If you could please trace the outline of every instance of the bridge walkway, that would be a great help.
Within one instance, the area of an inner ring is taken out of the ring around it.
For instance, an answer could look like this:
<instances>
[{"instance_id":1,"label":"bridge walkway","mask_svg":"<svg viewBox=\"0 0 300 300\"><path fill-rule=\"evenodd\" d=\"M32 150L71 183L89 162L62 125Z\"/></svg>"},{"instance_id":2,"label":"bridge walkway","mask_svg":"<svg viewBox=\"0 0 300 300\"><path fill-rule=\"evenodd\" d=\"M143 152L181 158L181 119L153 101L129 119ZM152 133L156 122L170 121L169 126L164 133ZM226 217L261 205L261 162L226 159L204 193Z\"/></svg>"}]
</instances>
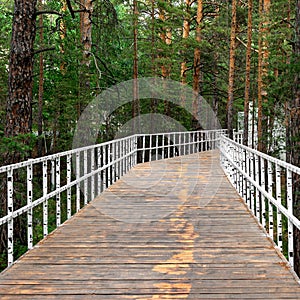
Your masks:
<instances>
[{"instance_id":1,"label":"bridge walkway","mask_svg":"<svg viewBox=\"0 0 300 300\"><path fill-rule=\"evenodd\" d=\"M180 299L300 299L300 287L295 276L283 257L274 247L227 179L219 165L219 154L216 150L138 165L58 229L20 259L15 264L0 275L0 299Z\"/></svg>"}]
</instances>

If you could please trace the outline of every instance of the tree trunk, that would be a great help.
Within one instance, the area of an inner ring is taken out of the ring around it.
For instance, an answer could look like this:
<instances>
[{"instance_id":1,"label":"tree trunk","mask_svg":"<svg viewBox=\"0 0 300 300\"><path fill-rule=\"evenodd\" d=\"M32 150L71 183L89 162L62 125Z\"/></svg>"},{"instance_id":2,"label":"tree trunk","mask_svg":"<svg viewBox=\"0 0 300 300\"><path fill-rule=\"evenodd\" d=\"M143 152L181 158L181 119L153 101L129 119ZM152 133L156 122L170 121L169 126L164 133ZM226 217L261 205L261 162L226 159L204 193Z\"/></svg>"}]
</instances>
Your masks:
<instances>
[{"instance_id":1,"label":"tree trunk","mask_svg":"<svg viewBox=\"0 0 300 300\"><path fill-rule=\"evenodd\" d=\"M248 17L247 36L247 40L246 61L246 68L245 89L244 110L244 125L243 140L243 144L247 146L248 146L249 122L249 106L250 90L250 86L251 64L251 54L252 48L251 50L252 38L252 20L253 4L253 0L248 0Z\"/></svg>"},{"instance_id":2,"label":"tree trunk","mask_svg":"<svg viewBox=\"0 0 300 300\"><path fill-rule=\"evenodd\" d=\"M227 128L229 133L229 137L232 138L233 136L233 113L234 91L234 87L235 65L236 47L236 43L237 17L236 19L237 2L236 0L232 0L232 13L231 26L230 47L229 69L229 77L228 94L227 109L226 107L227 115Z\"/></svg>"},{"instance_id":3,"label":"tree trunk","mask_svg":"<svg viewBox=\"0 0 300 300\"><path fill-rule=\"evenodd\" d=\"M36 34L36 0L27 1L25 0L15 0L15 4L13 18L11 43L9 64L8 93L6 114L5 137L23 136L23 143L28 145L28 139L27 134L31 133L32 121L32 100L33 78L33 68L34 42ZM5 155L4 164L9 164L16 163L28 155L28 153L21 154L17 149L13 151L8 151ZM1 209L5 214L7 211L6 184L6 179L1 182L1 191L0 195ZM24 231L23 226L21 226L22 218L18 218L14 224L14 232L15 238L22 242L22 238ZM6 247L6 229L3 225L0 232L1 238L1 243L0 248L1 254ZM20 207L20 199L15 198L14 203L15 208ZM16 186L18 179L15 175L13 180Z\"/></svg>"},{"instance_id":4,"label":"tree trunk","mask_svg":"<svg viewBox=\"0 0 300 300\"><path fill-rule=\"evenodd\" d=\"M139 101L138 84L137 80L138 80L138 31L138 16L139 12L138 11L137 0L133 0L133 12L134 16L133 27L134 50L133 57L133 80L134 78L133 85L133 92L132 113L132 117L133 119L137 117L138 116L140 112ZM138 132L139 128L139 124L137 124L135 120L133 123L134 129L133 127L134 132Z\"/></svg>"},{"instance_id":5,"label":"tree trunk","mask_svg":"<svg viewBox=\"0 0 300 300\"><path fill-rule=\"evenodd\" d=\"M190 20L189 16L187 16L184 18L183 25L183 36L182 34L183 39L187 39L189 37L190 29ZM186 81L187 73L186 75L187 67L187 63L185 57L184 60L181 64L181 83L185 85L187 83ZM186 6L186 12L188 15L190 8L190 0L185 0ZM183 106L185 102L185 99L182 99Z\"/></svg>"},{"instance_id":6,"label":"tree trunk","mask_svg":"<svg viewBox=\"0 0 300 300\"><path fill-rule=\"evenodd\" d=\"M193 108L192 108L194 117L195 116L197 116L199 112L199 100L200 88L201 66L201 54L200 47L196 47L194 51L194 60L193 67L194 65L193 80L193 89L195 94L195 98L193 100ZM197 3L196 30L196 34L195 36L196 42L200 44L201 40L201 24L203 16L203 0L198 0ZM198 127L199 124L192 124L192 128Z\"/></svg>"},{"instance_id":7,"label":"tree trunk","mask_svg":"<svg viewBox=\"0 0 300 300\"><path fill-rule=\"evenodd\" d=\"M82 64L86 66L87 70L90 66L91 61L90 56L91 58L92 43L92 20L93 4L93 0L82 0L81 3L82 8L86 11L80 13L81 33L81 42L83 46L83 57Z\"/></svg>"},{"instance_id":8,"label":"tree trunk","mask_svg":"<svg viewBox=\"0 0 300 300\"><path fill-rule=\"evenodd\" d=\"M172 43L172 33L171 29L164 26L161 31L160 35L161 41L167 45L171 45ZM161 67L161 71L163 79L164 78L169 78L170 76L171 71L171 67L168 62L168 65L166 62L167 55L163 54L162 56L165 60ZM166 14L164 8L160 8L159 11L159 16L160 20L164 23L167 19ZM164 101L164 114L168 116L170 116L170 106L168 101ZM167 3L169 2L167 1L163 1Z\"/></svg>"},{"instance_id":9,"label":"tree trunk","mask_svg":"<svg viewBox=\"0 0 300 300\"><path fill-rule=\"evenodd\" d=\"M300 167L300 77L299 73L296 73L294 83L294 97L291 104L291 163L299 167ZM300 0L296 0L296 22L295 26L296 30L295 48L295 57L296 61L294 63L300 64ZM300 187L300 176L298 175L293 178L294 205L294 213L296 217L300 218L300 197L299 193ZM300 275L300 231L295 228L294 234L294 238L295 270L298 275Z\"/></svg>"},{"instance_id":10,"label":"tree trunk","mask_svg":"<svg viewBox=\"0 0 300 300\"><path fill-rule=\"evenodd\" d=\"M41 157L43 154L43 137L42 139L43 133L43 105L44 83L44 69L43 54L42 51L39 55L39 79L38 100L38 123L37 121L38 129L38 157ZM39 28L40 46L42 49L44 40L43 21L43 15L42 13L39 17ZM42 10L43 8L43 4L42 0L39 0L39 9Z\"/></svg>"},{"instance_id":11,"label":"tree trunk","mask_svg":"<svg viewBox=\"0 0 300 300\"><path fill-rule=\"evenodd\" d=\"M268 36L269 17L271 1L269 0L260 0L259 5L259 15L262 20L259 25L259 42L258 65L258 125L257 123L258 131L258 151L266 152L268 145L268 119L266 111L267 107L267 97L266 82L266 78L268 71L268 61L269 57L268 44L267 40Z\"/></svg>"},{"instance_id":12,"label":"tree trunk","mask_svg":"<svg viewBox=\"0 0 300 300\"><path fill-rule=\"evenodd\" d=\"M23 0L15 0L15 8L13 18L12 34L10 54L9 68L8 94L5 133L5 137L13 137L19 135L31 133L32 117L32 106L33 70L33 49L36 32L36 19L35 15L36 9L36 0L29 1ZM11 153L8 155L9 159L5 163L13 163L18 161L19 153Z\"/></svg>"}]
</instances>

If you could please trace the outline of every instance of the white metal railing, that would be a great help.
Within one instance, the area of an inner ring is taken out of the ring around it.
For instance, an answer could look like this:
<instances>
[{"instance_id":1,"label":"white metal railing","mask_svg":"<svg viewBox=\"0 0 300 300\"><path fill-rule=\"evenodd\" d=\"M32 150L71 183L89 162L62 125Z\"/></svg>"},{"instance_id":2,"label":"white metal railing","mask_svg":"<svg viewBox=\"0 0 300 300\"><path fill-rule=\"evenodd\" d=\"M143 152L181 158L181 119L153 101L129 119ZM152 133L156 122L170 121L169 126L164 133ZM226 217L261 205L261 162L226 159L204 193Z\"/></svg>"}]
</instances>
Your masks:
<instances>
[{"instance_id":1,"label":"white metal railing","mask_svg":"<svg viewBox=\"0 0 300 300\"><path fill-rule=\"evenodd\" d=\"M222 135L220 141L220 152L221 164L226 174L245 202L251 210L253 214L267 231L269 235L276 244L280 250L286 253L290 265L294 266L294 245L293 236L294 226L300 230L300 222L293 213L293 184L296 177L300 175L300 168L297 167L240 144Z\"/></svg>"},{"instance_id":2,"label":"white metal railing","mask_svg":"<svg viewBox=\"0 0 300 300\"><path fill-rule=\"evenodd\" d=\"M6 236L6 254L8 267L14 262L14 246L16 242L13 232L17 229L27 234L27 248L31 249L33 245L61 224L121 177L137 163L173 157L179 155L184 155L207 150L216 149L220 135L225 133L225 130L213 130L211 131L176 132L167 133L134 135L100 144L72 150L52 155L25 161L16 164L0 167L0 175L6 195L6 210L0 216L0 223L1 237Z\"/></svg>"}]
</instances>

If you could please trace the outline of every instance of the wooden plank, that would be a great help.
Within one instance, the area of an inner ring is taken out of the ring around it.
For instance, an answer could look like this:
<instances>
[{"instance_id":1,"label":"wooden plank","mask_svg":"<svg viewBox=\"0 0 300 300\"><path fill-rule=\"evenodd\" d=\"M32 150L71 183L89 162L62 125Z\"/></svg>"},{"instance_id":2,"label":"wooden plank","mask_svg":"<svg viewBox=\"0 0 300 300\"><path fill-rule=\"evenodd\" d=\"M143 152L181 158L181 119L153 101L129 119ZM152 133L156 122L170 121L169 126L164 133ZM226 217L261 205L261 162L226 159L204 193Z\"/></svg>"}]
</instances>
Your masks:
<instances>
[{"instance_id":1,"label":"wooden plank","mask_svg":"<svg viewBox=\"0 0 300 300\"><path fill-rule=\"evenodd\" d=\"M219 166L218 152L212 151L161 161L148 163L137 166L81 211L41 242L7 270L0 274L0 299L190 299L300 299L300 288L297 279L284 258L277 252L228 181Z\"/></svg>"}]
</instances>

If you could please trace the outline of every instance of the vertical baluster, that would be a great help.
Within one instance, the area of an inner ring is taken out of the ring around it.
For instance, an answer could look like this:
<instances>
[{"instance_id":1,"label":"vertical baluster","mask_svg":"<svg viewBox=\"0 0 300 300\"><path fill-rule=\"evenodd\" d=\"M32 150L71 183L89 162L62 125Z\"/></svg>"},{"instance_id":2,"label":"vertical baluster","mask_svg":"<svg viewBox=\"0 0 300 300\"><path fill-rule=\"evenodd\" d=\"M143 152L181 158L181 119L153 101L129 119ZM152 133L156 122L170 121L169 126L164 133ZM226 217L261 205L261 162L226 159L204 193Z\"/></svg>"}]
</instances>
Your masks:
<instances>
[{"instance_id":1,"label":"vertical baluster","mask_svg":"<svg viewBox=\"0 0 300 300\"><path fill-rule=\"evenodd\" d=\"M248 187L248 182L246 176L244 176L243 179L243 198L246 204L248 205L249 203L248 194L248 190L247 185ZM247 165L247 153L245 149L242 149L242 168L245 174L248 174Z\"/></svg>"},{"instance_id":2,"label":"vertical baluster","mask_svg":"<svg viewBox=\"0 0 300 300\"><path fill-rule=\"evenodd\" d=\"M265 174L265 159L262 157L260 157L260 176L261 182L260 186L265 190L268 190L266 189ZM261 215L262 225L265 230L266 228L266 201L265 197L261 194Z\"/></svg>"},{"instance_id":3,"label":"vertical baluster","mask_svg":"<svg viewBox=\"0 0 300 300\"><path fill-rule=\"evenodd\" d=\"M293 194L292 177L292 173L293 172L288 169L286 169L287 183L287 207L289 214L289 215L293 215ZM294 227L293 229L293 224L288 218L288 258L289 262L292 267L294 266L294 244L293 233Z\"/></svg>"},{"instance_id":4,"label":"vertical baluster","mask_svg":"<svg viewBox=\"0 0 300 300\"><path fill-rule=\"evenodd\" d=\"M276 199L278 203L281 203L281 168L280 166L276 164L275 168L276 174ZM281 212L277 209L277 244L280 250L281 252L282 250L282 216Z\"/></svg>"},{"instance_id":5,"label":"vertical baluster","mask_svg":"<svg viewBox=\"0 0 300 300\"><path fill-rule=\"evenodd\" d=\"M158 145L159 143L158 138L158 134L156 134L156 143L155 148L156 146L155 153L155 159L157 162L158 158Z\"/></svg>"},{"instance_id":6,"label":"vertical baluster","mask_svg":"<svg viewBox=\"0 0 300 300\"><path fill-rule=\"evenodd\" d=\"M250 183L250 206L253 214L255 214L254 197L254 188L252 183ZM250 176L253 181L254 179L254 160L253 153L249 153L250 172Z\"/></svg>"},{"instance_id":7,"label":"vertical baluster","mask_svg":"<svg viewBox=\"0 0 300 300\"><path fill-rule=\"evenodd\" d=\"M7 224L7 230L8 234L7 238L8 256L8 266L12 265L13 261L14 240L13 231L14 226L13 213L13 169L9 169L7 172L7 213L9 217Z\"/></svg>"},{"instance_id":8,"label":"vertical baluster","mask_svg":"<svg viewBox=\"0 0 300 300\"><path fill-rule=\"evenodd\" d=\"M106 145L104 145L101 147L102 157L102 168L103 166L102 175L102 190L103 192L106 188L106 172L107 168L106 170L107 160L106 149Z\"/></svg>"},{"instance_id":9,"label":"vertical baluster","mask_svg":"<svg viewBox=\"0 0 300 300\"><path fill-rule=\"evenodd\" d=\"M32 182L33 178L33 165L30 163L27 167L27 204L30 208L32 205L32 201L33 195L32 196L33 190L33 186ZM33 222L32 224L33 216L33 209L31 208L28 210L27 215L27 241L28 249L32 249L33 245ZM28 161L32 161L31 159Z\"/></svg>"},{"instance_id":10,"label":"vertical baluster","mask_svg":"<svg viewBox=\"0 0 300 300\"><path fill-rule=\"evenodd\" d=\"M123 163L123 174L126 174L126 148L125 139L123 139L122 142L122 151L123 161L122 159Z\"/></svg>"},{"instance_id":11,"label":"vertical baluster","mask_svg":"<svg viewBox=\"0 0 300 300\"><path fill-rule=\"evenodd\" d=\"M78 212L80 209L80 182L77 182L76 185L76 211ZM80 178L80 151L76 152L76 180L78 181Z\"/></svg>"},{"instance_id":12,"label":"vertical baluster","mask_svg":"<svg viewBox=\"0 0 300 300\"><path fill-rule=\"evenodd\" d=\"M87 175L88 171L88 155L87 151L89 150L84 150L83 155L84 155L83 160L83 166L84 174L83 174L84 176ZM85 206L88 202L88 179L84 179L84 204Z\"/></svg>"},{"instance_id":13,"label":"vertical baluster","mask_svg":"<svg viewBox=\"0 0 300 300\"><path fill-rule=\"evenodd\" d=\"M239 174L239 193L242 198L243 196L243 174L239 171L238 170ZM239 146L238 151L239 162L239 166L243 171L243 151Z\"/></svg>"},{"instance_id":14,"label":"vertical baluster","mask_svg":"<svg viewBox=\"0 0 300 300\"><path fill-rule=\"evenodd\" d=\"M134 165L138 164L137 163L137 148L138 148L137 144L138 138L136 134L135 136L135 143L134 141L135 145L134 146L136 151L135 152L134 161Z\"/></svg>"},{"instance_id":15,"label":"vertical baluster","mask_svg":"<svg viewBox=\"0 0 300 300\"><path fill-rule=\"evenodd\" d=\"M97 195L99 195L102 191L102 181L100 168L102 167L102 162L101 164L102 159L101 150L101 146L99 147L97 147L97 165L98 169L97 176Z\"/></svg>"},{"instance_id":16,"label":"vertical baluster","mask_svg":"<svg viewBox=\"0 0 300 300\"><path fill-rule=\"evenodd\" d=\"M119 159L119 141L116 141L115 144L115 161L116 161ZM116 179L117 181L120 177L120 173L119 175L120 170L118 169L120 169L119 166L120 166L119 163L120 162L117 162L115 164ZM132 165L133 163L133 156L132 158Z\"/></svg>"},{"instance_id":17,"label":"vertical baluster","mask_svg":"<svg viewBox=\"0 0 300 300\"><path fill-rule=\"evenodd\" d=\"M176 134L177 133L173 133L173 150L174 154L173 152L174 157L177 156L176 149L177 149Z\"/></svg>"},{"instance_id":18,"label":"vertical baluster","mask_svg":"<svg viewBox=\"0 0 300 300\"><path fill-rule=\"evenodd\" d=\"M162 159L166 158L165 157L165 136L166 135L162 134Z\"/></svg>"},{"instance_id":19,"label":"vertical baluster","mask_svg":"<svg viewBox=\"0 0 300 300\"><path fill-rule=\"evenodd\" d=\"M260 221L260 215L261 211L260 204L260 194L258 188L256 188L255 191L255 214L259 221ZM255 181L258 186L260 184L259 179L260 181L259 174L259 159L258 155L255 154Z\"/></svg>"},{"instance_id":20,"label":"vertical baluster","mask_svg":"<svg viewBox=\"0 0 300 300\"><path fill-rule=\"evenodd\" d=\"M56 196L56 225L57 227L60 226L61 222L61 197L60 193L57 193ZM56 189L57 191L60 187L60 157L57 157L56 160Z\"/></svg>"},{"instance_id":21,"label":"vertical baluster","mask_svg":"<svg viewBox=\"0 0 300 300\"><path fill-rule=\"evenodd\" d=\"M106 168L107 172L107 186L108 188L111 184L111 173L112 169L111 166L108 166L107 169ZM111 163L111 146L110 142L107 146L107 165L109 165Z\"/></svg>"},{"instance_id":22,"label":"vertical baluster","mask_svg":"<svg viewBox=\"0 0 300 300\"><path fill-rule=\"evenodd\" d=\"M71 189L70 186L67 190L67 219L70 219L72 214L71 203ZM71 182L71 156L69 153L67 156L67 184L68 186Z\"/></svg>"},{"instance_id":23,"label":"vertical baluster","mask_svg":"<svg viewBox=\"0 0 300 300\"><path fill-rule=\"evenodd\" d=\"M150 135L149 139L150 137L149 144L149 160L151 163L152 159L152 144L153 140L152 142L153 135L151 133Z\"/></svg>"},{"instance_id":24,"label":"vertical baluster","mask_svg":"<svg viewBox=\"0 0 300 300\"><path fill-rule=\"evenodd\" d=\"M129 140L130 139L126 138L125 143L126 151L125 149L126 159L126 171L128 172L130 168L130 156L128 154L130 150L129 149Z\"/></svg>"},{"instance_id":25,"label":"vertical baluster","mask_svg":"<svg viewBox=\"0 0 300 300\"><path fill-rule=\"evenodd\" d=\"M45 238L48 234L48 200L44 200L43 205L43 235ZM45 197L47 195L48 191L48 187L47 168L47 161L43 161L43 175L42 173L43 181L43 197Z\"/></svg>"},{"instance_id":26,"label":"vertical baluster","mask_svg":"<svg viewBox=\"0 0 300 300\"><path fill-rule=\"evenodd\" d=\"M51 161L51 191L54 191L55 189L55 161L53 158Z\"/></svg>"},{"instance_id":27,"label":"vertical baluster","mask_svg":"<svg viewBox=\"0 0 300 300\"><path fill-rule=\"evenodd\" d=\"M186 134L184 131L183 136L183 155L186 155Z\"/></svg>"},{"instance_id":28,"label":"vertical baluster","mask_svg":"<svg viewBox=\"0 0 300 300\"><path fill-rule=\"evenodd\" d=\"M95 197L95 175L92 175L90 178L90 196L90 200L93 200ZM95 149L91 149L90 161L90 172L96 171L95 170Z\"/></svg>"},{"instance_id":29,"label":"vertical baluster","mask_svg":"<svg viewBox=\"0 0 300 300\"><path fill-rule=\"evenodd\" d=\"M272 201L268 201L269 213L269 234L272 239L273 241L274 239L274 229L273 210L273 206L271 202ZM268 166L268 193L269 193L271 197L273 193L273 173L272 162L270 161L269 160L267 164Z\"/></svg>"},{"instance_id":30,"label":"vertical baluster","mask_svg":"<svg viewBox=\"0 0 300 300\"><path fill-rule=\"evenodd\" d=\"M168 142L167 140L168 144L168 158L172 157L171 156L171 135L169 132L168 137Z\"/></svg>"}]
</instances>

